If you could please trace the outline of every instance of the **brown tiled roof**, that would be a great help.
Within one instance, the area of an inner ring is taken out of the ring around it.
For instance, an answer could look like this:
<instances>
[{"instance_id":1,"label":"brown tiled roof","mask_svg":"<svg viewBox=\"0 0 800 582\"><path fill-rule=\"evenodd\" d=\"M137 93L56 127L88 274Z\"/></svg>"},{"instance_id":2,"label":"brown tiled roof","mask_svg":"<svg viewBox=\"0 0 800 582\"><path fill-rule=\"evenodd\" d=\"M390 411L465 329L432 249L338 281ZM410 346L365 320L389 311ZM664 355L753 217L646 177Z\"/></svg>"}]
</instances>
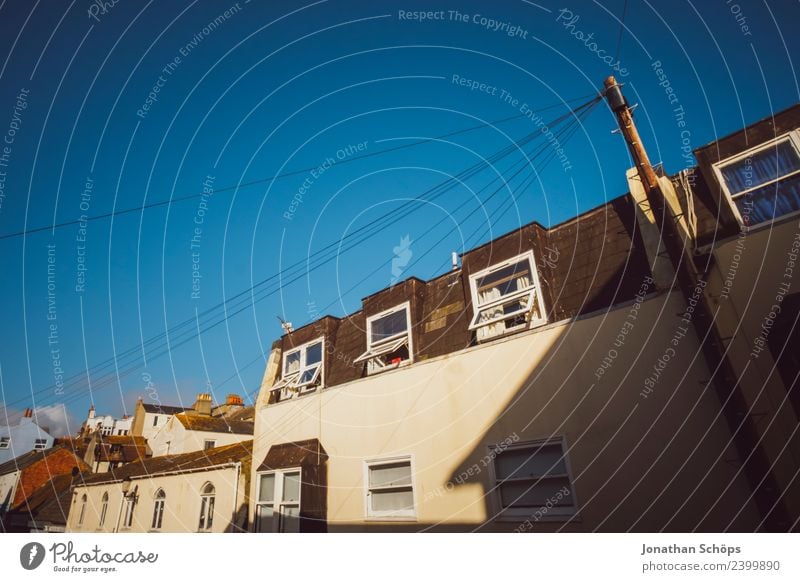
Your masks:
<instances>
[{"instance_id":1,"label":"brown tiled roof","mask_svg":"<svg viewBox=\"0 0 800 582\"><path fill-rule=\"evenodd\" d=\"M284 468L304 466L310 464L315 465L319 465L325 462L329 458L318 439L308 439L306 440L288 443L283 443L271 446L266 456L258 469L259 471L283 469Z\"/></svg>"},{"instance_id":2,"label":"brown tiled roof","mask_svg":"<svg viewBox=\"0 0 800 582\"><path fill-rule=\"evenodd\" d=\"M74 477L70 474L55 475L51 480L41 486L31 493L28 497L19 507L18 509L34 511L51 499L62 492L65 488L68 489Z\"/></svg>"},{"instance_id":3,"label":"brown tiled roof","mask_svg":"<svg viewBox=\"0 0 800 582\"><path fill-rule=\"evenodd\" d=\"M248 466L252 456L253 440L249 440L216 448L174 455L160 456L125 464L106 473L93 474L84 480L86 485L119 481L124 479L158 475L164 473L179 471L198 470L228 463L239 461Z\"/></svg>"},{"instance_id":4,"label":"brown tiled roof","mask_svg":"<svg viewBox=\"0 0 800 582\"><path fill-rule=\"evenodd\" d=\"M251 421L234 420L223 417L213 417L202 415L190 414L182 413L175 416L183 425L188 430L210 432L241 434L247 434L252 435L254 431L254 423Z\"/></svg>"},{"instance_id":5,"label":"brown tiled roof","mask_svg":"<svg viewBox=\"0 0 800 582\"><path fill-rule=\"evenodd\" d=\"M24 469L43 459L57 451L63 449L69 449L63 445L39 451L34 450L19 456L0 465L0 475L11 473L15 471Z\"/></svg>"},{"instance_id":6,"label":"brown tiled roof","mask_svg":"<svg viewBox=\"0 0 800 582\"><path fill-rule=\"evenodd\" d=\"M66 487L63 487L55 496L53 490L48 492L49 496L36 510L31 512L29 519L35 527L40 527L46 524L66 525L71 502L71 488L69 482Z\"/></svg>"}]
</instances>

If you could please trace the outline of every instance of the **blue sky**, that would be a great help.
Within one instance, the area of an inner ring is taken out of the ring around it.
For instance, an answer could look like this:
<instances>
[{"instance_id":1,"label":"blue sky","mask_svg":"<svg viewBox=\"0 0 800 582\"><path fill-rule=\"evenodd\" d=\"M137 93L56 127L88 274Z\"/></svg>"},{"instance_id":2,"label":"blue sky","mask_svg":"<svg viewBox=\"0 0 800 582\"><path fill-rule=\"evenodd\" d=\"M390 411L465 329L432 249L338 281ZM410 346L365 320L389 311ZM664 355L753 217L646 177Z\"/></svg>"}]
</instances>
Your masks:
<instances>
[{"instance_id":1,"label":"blue sky","mask_svg":"<svg viewBox=\"0 0 800 582\"><path fill-rule=\"evenodd\" d=\"M1 239L0 375L4 402L11 413L27 406L64 408L79 421L92 401L104 414L132 413L137 396L188 406L199 391L256 395L269 345L281 334L278 316L299 326L322 314L342 315L359 309L361 298L391 284L394 249L408 236L411 255L401 275L428 278L447 268L451 251L462 251L530 220L553 225L624 193L628 156L605 104L597 106L564 144L568 170L557 159L511 178L522 156L517 152L432 200L413 201L431 188L537 129L527 117L380 155L375 152L540 109L541 120L552 120L596 93L612 69L601 57L616 54L623 0L532 3L515 0L496 2L209 2L151 3L34 2L11 0L0 5L0 132L8 147L0 179L0 235L220 189L224 191L110 219ZM655 2L629 1L617 70L652 158L672 173L688 165L681 146L698 147L800 100L794 66L800 43L790 26L800 20L797 2ZM278 279L269 278L327 247L332 260ZM356 246L351 233L388 213L392 220ZM159 342L140 344L183 322L188 323ZM225 311L209 309L243 292ZM60 374L78 379L57 387ZM293 175L272 181L263 179L286 172ZM413 13L431 11L423 21Z\"/></svg>"}]
</instances>

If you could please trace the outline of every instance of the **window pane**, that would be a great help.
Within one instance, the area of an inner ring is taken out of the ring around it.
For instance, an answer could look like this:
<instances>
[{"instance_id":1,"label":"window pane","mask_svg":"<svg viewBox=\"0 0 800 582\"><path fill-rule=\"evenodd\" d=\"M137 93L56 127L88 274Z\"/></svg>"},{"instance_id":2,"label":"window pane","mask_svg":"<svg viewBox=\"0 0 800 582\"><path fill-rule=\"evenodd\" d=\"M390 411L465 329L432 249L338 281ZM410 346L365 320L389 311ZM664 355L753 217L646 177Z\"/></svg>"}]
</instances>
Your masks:
<instances>
[{"instance_id":1,"label":"window pane","mask_svg":"<svg viewBox=\"0 0 800 582\"><path fill-rule=\"evenodd\" d=\"M274 491L275 475L273 474L260 475L260 480L258 498L258 502L272 502L274 498Z\"/></svg>"},{"instance_id":2,"label":"window pane","mask_svg":"<svg viewBox=\"0 0 800 582\"><path fill-rule=\"evenodd\" d=\"M299 532L300 518L300 509L296 506L284 506L282 511L281 522L281 531L293 533Z\"/></svg>"},{"instance_id":3,"label":"window pane","mask_svg":"<svg viewBox=\"0 0 800 582\"><path fill-rule=\"evenodd\" d=\"M306 369L300 377L298 381L298 384L302 385L311 383L314 379L316 373L320 366L314 366L314 367Z\"/></svg>"},{"instance_id":4,"label":"window pane","mask_svg":"<svg viewBox=\"0 0 800 582\"><path fill-rule=\"evenodd\" d=\"M369 484L370 488L377 487L386 487L407 486L411 486L411 470L409 462L404 462L373 466L369 468Z\"/></svg>"},{"instance_id":5,"label":"window pane","mask_svg":"<svg viewBox=\"0 0 800 582\"><path fill-rule=\"evenodd\" d=\"M499 454L496 459L496 473L498 479L534 477L550 474L566 474L566 466L562 455L560 443L536 448L514 449L505 451Z\"/></svg>"},{"instance_id":6,"label":"window pane","mask_svg":"<svg viewBox=\"0 0 800 582\"><path fill-rule=\"evenodd\" d=\"M378 342L390 337L403 333L407 331L407 321L405 308L389 314L371 322L371 337L373 343Z\"/></svg>"},{"instance_id":7,"label":"window pane","mask_svg":"<svg viewBox=\"0 0 800 582\"><path fill-rule=\"evenodd\" d=\"M375 491L371 492L371 498L372 510L378 512L386 512L409 511L413 510L413 492L409 487L408 489L385 491Z\"/></svg>"},{"instance_id":8,"label":"window pane","mask_svg":"<svg viewBox=\"0 0 800 582\"><path fill-rule=\"evenodd\" d=\"M257 507L257 531L262 532L270 532L274 531L274 514L272 506L261 505Z\"/></svg>"},{"instance_id":9,"label":"window pane","mask_svg":"<svg viewBox=\"0 0 800 582\"><path fill-rule=\"evenodd\" d=\"M300 498L300 473L298 472L284 474L283 489L283 501L288 502L297 502Z\"/></svg>"},{"instance_id":10,"label":"window pane","mask_svg":"<svg viewBox=\"0 0 800 582\"><path fill-rule=\"evenodd\" d=\"M757 189L735 199L737 205L745 225L753 225L770 220L800 210L800 174L789 178Z\"/></svg>"},{"instance_id":11,"label":"window pane","mask_svg":"<svg viewBox=\"0 0 800 582\"><path fill-rule=\"evenodd\" d=\"M322 342L318 342L308 347L306 351L306 366L317 363L321 362L322 358Z\"/></svg>"},{"instance_id":12,"label":"window pane","mask_svg":"<svg viewBox=\"0 0 800 582\"><path fill-rule=\"evenodd\" d=\"M547 505L548 499L553 506L572 506L571 494L565 496L564 487L569 491L569 480L565 478L555 478L551 479L545 479L538 482L534 481L518 483L507 483L500 486L501 498L503 507L541 507Z\"/></svg>"},{"instance_id":13,"label":"window pane","mask_svg":"<svg viewBox=\"0 0 800 582\"><path fill-rule=\"evenodd\" d=\"M530 264L528 258L516 263L508 266L482 277L477 280L478 301L481 305L506 295L529 288L531 285Z\"/></svg>"},{"instance_id":14,"label":"window pane","mask_svg":"<svg viewBox=\"0 0 800 582\"><path fill-rule=\"evenodd\" d=\"M299 371L300 367L301 352L298 350L287 355L285 361L284 374L293 373Z\"/></svg>"},{"instance_id":15,"label":"window pane","mask_svg":"<svg viewBox=\"0 0 800 582\"><path fill-rule=\"evenodd\" d=\"M752 188L776 179L793 171L800 169L800 160L791 142L787 139L762 151L756 153L749 157L725 166L721 170L729 190L733 194Z\"/></svg>"}]
</instances>

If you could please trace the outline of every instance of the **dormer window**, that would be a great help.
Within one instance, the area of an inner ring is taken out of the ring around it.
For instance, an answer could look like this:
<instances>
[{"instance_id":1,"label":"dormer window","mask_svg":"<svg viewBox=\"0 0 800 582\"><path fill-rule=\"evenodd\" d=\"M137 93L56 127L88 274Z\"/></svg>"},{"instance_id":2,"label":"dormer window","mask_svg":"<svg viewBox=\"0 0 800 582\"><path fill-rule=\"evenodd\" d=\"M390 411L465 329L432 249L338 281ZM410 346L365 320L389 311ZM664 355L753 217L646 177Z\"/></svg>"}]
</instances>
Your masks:
<instances>
[{"instance_id":1,"label":"dormer window","mask_svg":"<svg viewBox=\"0 0 800 582\"><path fill-rule=\"evenodd\" d=\"M273 385L272 390L278 392L278 400L284 400L297 394L301 394L313 391L317 386L322 384L324 339L317 339L285 353L283 359L282 375L280 380Z\"/></svg>"},{"instance_id":2,"label":"dormer window","mask_svg":"<svg viewBox=\"0 0 800 582\"><path fill-rule=\"evenodd\" d=\"M745 226L750 226L769 221L800 210L800 135L797 130L715 164L714 170L739 222Z\"/></svg>"},{"instance_id":3,"label":"dormer window","mask_svg":"<svg viewBox=\"0 0 800 582\"><path fill-rule=\"evenodd\" d=\"M475 331L479 342L513 331L535 325L546 323L546 318L543 313L541 294L532 250L524 254L492 266L470 276L470 281L474 314L469 327Z\"/></svg>"},{"instance_id":4,"label":"dormer window","mask_svg":"<svg viewBox=\"0 0 800 582\"><path fill-rule=\"evenodd\" d=\"M367 350L353 361L354 363L367 362L367 373L371 374L391 369L412 361L412 347L410 329L410 303L407 302L367 318Z\"/></svg>"}]
</instances>

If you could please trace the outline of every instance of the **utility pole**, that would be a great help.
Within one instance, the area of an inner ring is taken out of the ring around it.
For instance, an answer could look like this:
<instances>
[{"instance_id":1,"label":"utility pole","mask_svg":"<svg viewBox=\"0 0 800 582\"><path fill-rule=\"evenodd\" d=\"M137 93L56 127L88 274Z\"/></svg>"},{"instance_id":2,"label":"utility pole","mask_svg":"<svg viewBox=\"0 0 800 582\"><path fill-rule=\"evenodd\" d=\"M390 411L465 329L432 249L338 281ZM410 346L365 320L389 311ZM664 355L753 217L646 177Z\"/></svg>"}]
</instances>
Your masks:
<instances>
[{"instance_id":1,"label":"utility pole","mask_svg":"<svg viewBox=\"0 0 800 582\"><path fill-rule=\"evenodd\" d=\"M753 492L753 497L762 516L762 530L788 532L792 524L767 455L760 444L760 436L740 386L740 381L727 355L727 351L714 323L714 314L704 291L706 283L705 276L697 267L694 257L677 225L676 218L671 212L657 176L653 169L633 119L632 111L614 77L610 75L604 82L606 99L616 119L641 179L663 243L675 271L678 285L688 303L692 299L697 300L692 322L712 377L710 381L716 390L746 477Z\"/></svg>"}]
</instances>

